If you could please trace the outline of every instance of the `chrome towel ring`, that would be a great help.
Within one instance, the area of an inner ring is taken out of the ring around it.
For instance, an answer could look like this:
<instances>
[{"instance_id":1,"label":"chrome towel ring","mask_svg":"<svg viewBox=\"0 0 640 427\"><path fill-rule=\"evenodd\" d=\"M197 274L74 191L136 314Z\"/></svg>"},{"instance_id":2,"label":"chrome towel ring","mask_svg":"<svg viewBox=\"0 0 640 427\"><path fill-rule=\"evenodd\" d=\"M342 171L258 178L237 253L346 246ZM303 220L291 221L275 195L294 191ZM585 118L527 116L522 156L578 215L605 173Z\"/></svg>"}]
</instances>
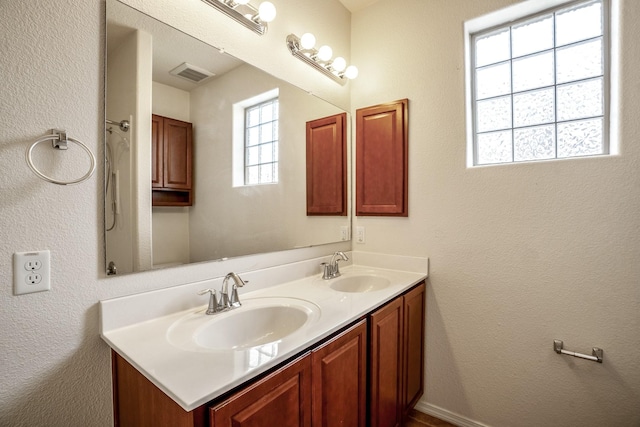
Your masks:
<instances>
[{"instance_id":1,"label":"chrome towel ring","mask_svg":"<svg viewBox=\"0 0 640 427\"><path fill-rule=\"evenodd\" d=\"M95 156L89 148L85 144L78 140L66 137L66 132L63 130L52 129L51 134L37 140L30 146L26 152L26 162L30 169L40 178L48 182L59 185L70 185L82 182L90 178L94 172L96 167L96 160ZM89 156L91 164L88 172L80 178L69 181L63 181L54 179L44 174L36 168L33 162L32 155L33 150L39 143L51 140L53 148L63 150L67 150L67 142L73 142L83 149Z\"/></svg>"}]
</instances>

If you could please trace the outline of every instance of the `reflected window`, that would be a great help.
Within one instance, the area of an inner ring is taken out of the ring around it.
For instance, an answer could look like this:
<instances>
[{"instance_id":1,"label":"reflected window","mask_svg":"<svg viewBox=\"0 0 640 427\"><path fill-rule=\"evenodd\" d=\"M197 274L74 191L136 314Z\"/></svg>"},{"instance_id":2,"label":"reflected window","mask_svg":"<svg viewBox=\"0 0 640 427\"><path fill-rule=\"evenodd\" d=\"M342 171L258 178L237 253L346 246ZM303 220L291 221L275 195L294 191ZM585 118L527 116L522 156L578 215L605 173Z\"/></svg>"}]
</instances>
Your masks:
<instances>
[{"instance_id":1,"label":"reflected window","mask_svg":"<svg viewBox=\"0 0 640 427\"><path fill-rule=\"evenodd\" d=\"M245 108L245 118L244 159L245 185L265 184L278 182L278 119L279 105L278 98L274 98L249 107Z\"/></svg>"},{"instance_id":2,"label":"reflected window","mask_svg":"<svg viewBox=\"0 0 640 427\"><path fill-rule=\"evenodd\" d=\"M608 154L608 109L606 103L608 96L608 26L605 22L607 0L593 0L560 7L470 35L471 56L470 60L471 94L473 121L473 165L482 165Z\"/></svg>"}]
</instances>

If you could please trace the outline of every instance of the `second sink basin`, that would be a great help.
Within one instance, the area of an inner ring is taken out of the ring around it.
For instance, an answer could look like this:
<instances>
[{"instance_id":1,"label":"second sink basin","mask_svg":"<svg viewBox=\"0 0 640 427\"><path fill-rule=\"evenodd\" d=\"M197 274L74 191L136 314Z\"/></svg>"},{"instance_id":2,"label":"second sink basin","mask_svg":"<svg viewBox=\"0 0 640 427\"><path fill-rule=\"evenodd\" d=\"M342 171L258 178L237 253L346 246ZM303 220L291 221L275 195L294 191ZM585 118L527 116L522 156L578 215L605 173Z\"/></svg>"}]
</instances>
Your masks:
<instances>
[{"instance_id":1,"label":"second sink basin","mask_svg":"<svg viewBox=\"0 0 640 427\"><path fill-rule=\"evenodd\" d=\"M320 314L319 307L307 301L294 298L258 298L244 300L242 307L230 311L209 316L202 311L188 315L174 323L168 332L168 339L173 344L186 350L209 350L234 351L247 349L279 341L291 335L306 325L318 319Z\"/></svg>"},{"instance_id":2,"label":"second sink basin","mask_svg":"<svg viewBox=\"0 0 640 427\"><path fill-rule=\"evenodd\" d=\"M386 288L390 285L390 280L381 276L370 274L359 274L355 275L343 276L333 280L329 287L339 292L356 293L371 292Z\"/></svg>"}]
</instances>

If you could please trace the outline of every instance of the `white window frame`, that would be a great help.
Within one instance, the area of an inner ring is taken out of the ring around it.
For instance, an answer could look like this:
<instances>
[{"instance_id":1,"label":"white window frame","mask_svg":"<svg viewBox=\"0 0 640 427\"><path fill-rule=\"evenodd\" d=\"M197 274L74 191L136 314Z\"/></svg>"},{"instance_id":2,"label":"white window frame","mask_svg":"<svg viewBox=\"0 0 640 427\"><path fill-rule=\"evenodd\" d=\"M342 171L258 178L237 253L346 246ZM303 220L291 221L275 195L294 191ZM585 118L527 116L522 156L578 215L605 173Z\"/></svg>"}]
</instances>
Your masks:
<instances>
[{"instance_id":1,"label":"white window frame","mask_svg":"<svg viewBox=\"0 0 640 427\"><path fill-rule=\"evenodd\" d=\"M270 100L279 99L279 89L275 88L266 92L233 104L233 167L232 186L237 187L261 185L277 184L277 180L273 182L256 184L247 184L245 179L246 151L246 128L245 124L246 116L246 110L256 105L264 103ZM279 163L277 158L276 163Z\"/></svg>"},{"instance_id":2,"label":"white window frame","mask_svg":"<svg viewBox=\"0 0 640 427\"><path fill-rule=\"evenodd\" d=\"M475 139L475 99L473 82L475 73L474 46L474 34L485 33L514 25L519 21L523 22L557 9L561 9L584 2L586 0L528 0L468 21L464 22L465 62L466 127L467 152L466 157L466 164L467 168L501 165L508 165L535 162L585 158L586 157L572 157L537 160L515 161L491 164L477 164L477 159ZM604 23L603 27L604 73L604 120L603 137L606 151L602 154L588 157L618 155L618 108L618 70L619 66L618 33L617 18L619 11L619 0L603 0Z\"/></svg>"}]
</instances>

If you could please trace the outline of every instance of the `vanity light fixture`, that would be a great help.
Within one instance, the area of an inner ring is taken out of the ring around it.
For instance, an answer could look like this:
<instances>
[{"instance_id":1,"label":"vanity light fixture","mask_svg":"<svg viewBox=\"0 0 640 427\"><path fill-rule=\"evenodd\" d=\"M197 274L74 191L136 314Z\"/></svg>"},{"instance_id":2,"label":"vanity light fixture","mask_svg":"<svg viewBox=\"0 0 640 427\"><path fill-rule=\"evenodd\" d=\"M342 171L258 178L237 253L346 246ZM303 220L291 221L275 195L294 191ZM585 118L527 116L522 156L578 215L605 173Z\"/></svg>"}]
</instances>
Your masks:
<instances>
[{"instance_id":1,"label":"vanity light fixture","mask_svg":"<svg viewBox=\"0 0 640 427\"><path fill-rule=\"evenodd\" d=\"M355 79L358 74L358 69L354 65L346 66L346 60L340 56L332 60L333 53L331 48L325 44L317 49L315 48L316 40L312 33L306 33L299 37L293 34L288 35L286 40L287 46L292 55L296 57L332 79L342 85L346 84L346 79Z\"/></svg>"},{"instance_id":2,"label":"vanity light fixture","mask_svg":"<svg viewBox=\"0 0 640 427\"><path fill-rule=\"evenodd\" d=\"M248 28L261 35L266 33L268 26L268 22L272 22L276 15L276 9L272 2L266 1L262 2L257 9L250 4L248 0L202 0L206 3Z\"/></svg>"}]
</instances>

